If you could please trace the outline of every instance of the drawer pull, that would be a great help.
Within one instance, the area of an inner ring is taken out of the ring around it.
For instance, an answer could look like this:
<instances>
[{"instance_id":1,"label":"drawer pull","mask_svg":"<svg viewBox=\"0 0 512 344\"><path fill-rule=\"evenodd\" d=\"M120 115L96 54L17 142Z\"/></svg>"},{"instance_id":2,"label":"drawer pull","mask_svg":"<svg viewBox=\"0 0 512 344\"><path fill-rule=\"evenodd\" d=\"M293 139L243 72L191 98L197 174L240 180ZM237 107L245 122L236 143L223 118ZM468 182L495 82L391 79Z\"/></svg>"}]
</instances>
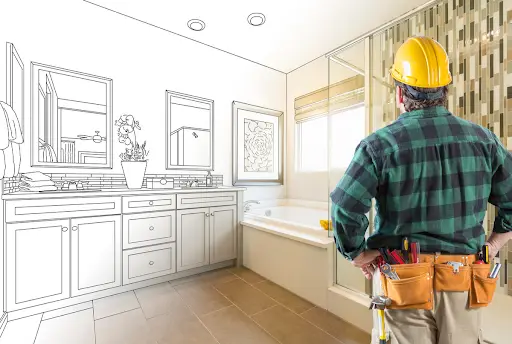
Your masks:
<instances>
[{"instance_id":1,"label":"drawer pull","mask_svg":"<svg viewBox=\"0 0 512 344\"><path fill-rule=\"evenodd\" d=\"M151 261L150 260L149 265L154 265L154 263L155 262Z\"/></svg>"},{"instance_id":2,"label":"drawer pull","mask_svg":"<svg viewBox=\"0 0 512 344\"><path fill-rule=\"evenodd\" d=\"M78 226L73 226L72 229L73 231L77 231L78 230Z\"/></svg>"},{"instance_id":3,"label":"drawer pull","mask_svg":"<svg viewBox=\"0 0 512 344\"><path fill-rule=\"evenodd\" d=\"M149 229L151 231L155 230L154 229L154 226L150 226Z\"/></svg>"},{"instance_id":4,"label":"drawer pull","mask_svg":"<svg viewBox=\"0 0 512 344\"><path fill-rule=\"evenodd\" d=\"M68 231L68 227L62 227L62 232L67 232Z\"/></svg>"},{"instance_id":5,"label":"drawer pull","mask_svg":"<svg viewBox=\"0 0 512 344\"><path fill-rule=\"evenodd\" d=\"M153 205L153 201L149 201L149 205L152 206Z\"/></svg>"}]
</instances>

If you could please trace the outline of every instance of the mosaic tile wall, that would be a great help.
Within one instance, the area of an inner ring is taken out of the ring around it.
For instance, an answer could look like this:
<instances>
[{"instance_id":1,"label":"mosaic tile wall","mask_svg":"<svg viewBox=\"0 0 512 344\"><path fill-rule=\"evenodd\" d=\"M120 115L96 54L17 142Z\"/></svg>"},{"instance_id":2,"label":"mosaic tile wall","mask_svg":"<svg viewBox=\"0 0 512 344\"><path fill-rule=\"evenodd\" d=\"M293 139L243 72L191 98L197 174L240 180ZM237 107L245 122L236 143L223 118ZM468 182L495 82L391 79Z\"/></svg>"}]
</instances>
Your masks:
<instances>
[{"instance_id":1,"label":"mosaic tile wall","mask_svg":"<svg viewBox=\"0 0 512 344\"><path fill-rule=\"evenodd\" d=\"M78 174L74 173L64 174L54 174L46 173L57 185L62 184L67 181L77 181L86 182L84 185L84 189L122 189L127 188L124 175L120 174ZM164 177L169 178L174 178L174 187L181 187L185 186L187 182L197 180L200 186L206 186L206 175L176 175L154 174L146 174L143 183L143 188L147 188L146 178L160 178ZM19 191L19 186L20 176L12 178L3 178L4 194ZM213 175L213 186L223 186L223 175Z\"/></svg>"},{"instance_id":2,"label":"mosaic tile wall","mask_svg":"<svg viewBox=\"0 0 512 344\"><path fill-rule=\"evenodd\" d=\"M385 80L391 82L388 72L393 63L394 53L407 38L417 35L429 36L439 41L448 52L451 62L450 67L453 77L453 83L450 87L449 108L452 113L463 118L486 127L493 131L512 152L512 0L445 0L426 10L373 37L374 43L374 52L381 55L381 67L377 66L376 72ZM395 106L393 89L379 87L373 91L377 92L376 99L385 99L382 117L374 120L384 126L389 124L399 116ZM512 295L512 242L500 253L502 261L508 260L509 294ZM488 211L487 228L492 229L496 212L495 208L491 206Z\"/></svg>"}]
</instances>

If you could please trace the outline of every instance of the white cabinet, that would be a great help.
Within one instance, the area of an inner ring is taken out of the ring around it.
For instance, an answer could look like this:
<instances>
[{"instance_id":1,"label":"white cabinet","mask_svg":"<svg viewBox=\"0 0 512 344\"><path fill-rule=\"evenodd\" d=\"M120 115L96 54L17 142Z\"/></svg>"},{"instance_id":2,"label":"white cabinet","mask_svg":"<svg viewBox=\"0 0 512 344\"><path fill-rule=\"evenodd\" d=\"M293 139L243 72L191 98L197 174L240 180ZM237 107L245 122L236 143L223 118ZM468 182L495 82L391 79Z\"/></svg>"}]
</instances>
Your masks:
<instances>
[{"instance_id":1,"label":"white cabinet","mask_svg":"<svg viewBox=\"0 0 512 344\"><path fill-rule=\"evenodd\" d=\"M121 228L121 221L120 216L106 216L81 219L71 219L71 296L76 296L98 291L119 286L121 285L121 261L122 257Z\"/></svg>"},{"instance_id":2,"label":"white cabinet","mask_svg":"<svg viewBox=\"0 0 512 344\"><path fill-rule=\"evenodd\" d=\"M177 271L181 271L199 267L209 264L209 226L210 208L197 208L199 209L181 210L177 212Z\"/></svg>"},{"instance_id":3,"label":"white cabinet","mask_svg":"<svg viewBox=\"0 0 512 344\"><path fill-rule=\"evenodd\" d=\"M176 228L175 230L176 215L176 211L167 211L165 212L158 212L142 213L123 215L123 249L127 249L166 243L175 241L176 237Z\"/></svg>"},{"instance_id":4,"label":"white cabinet","mask_svg":"<svg viewBox=\"0 0 512 344\"><path fill-rule=\"evenodd\" d=\"M48 221L25 223L7 224L6 266L7 270L6 276L7 292L7 312L64 299L69 297L69 263L70 237L69 220L60 220L58 221Z\"/></svg>"},{"instance_id":5,"label":"white cabinet","mask_svg":"<svg viewBox=\"0 0 512 344\"><path fill-rule=\"evenodd\" d=\"M236 206L202 208L186 210L178 210L177 215L177 271L182 271L207 265L221 262L236 258Z\"/></svg>"},{"instance_id":6,"label":"white cabinet","mask_svg":"<svg viewBox=\"0 0 512 344\"><path fill-rule=\"evenodd\" d=\"M214 264L236 258L236 206L227 206L225 207L220 207L210 208L211 213L210 216L210 264Z\"/></svg>"},{"instance_id":7,"label":"white cabinet","mask_svg":"<svg viewBox=\"0 0 512 344\"><path fill-rule=\"evenodd\" d=\"M167 275L176 272L176 258L176 243L166 243L168 244L156 245L123 251L123 283L124 285L149 279Z\"/></svg>"}]
</instances>

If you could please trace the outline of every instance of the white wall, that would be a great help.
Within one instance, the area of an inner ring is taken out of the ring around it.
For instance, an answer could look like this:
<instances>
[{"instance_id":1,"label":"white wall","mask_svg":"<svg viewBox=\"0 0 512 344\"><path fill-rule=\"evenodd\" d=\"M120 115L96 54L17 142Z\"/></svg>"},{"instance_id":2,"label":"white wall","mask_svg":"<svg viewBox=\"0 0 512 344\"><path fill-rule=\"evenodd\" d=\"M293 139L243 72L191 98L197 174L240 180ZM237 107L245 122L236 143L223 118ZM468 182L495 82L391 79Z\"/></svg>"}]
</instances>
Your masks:
<instances>
[{"instance_id":1,"label":"white wall","mask_svg":"<svg viewBox=\"0 0 512 344\"><path fill-rule=\"evenodd\" d=\"M169 171L165 169L165 90L171 90L215 100L215 174L223 174L226 186L232 183L232 118L231 105L234 100L278 110L285 111L286 76L278 72L105 10L81 1L58 0L48 1L29 0L25 1L3 1L0 25L0 52L7 41L13 43L21 56L25 65L25 119L30 118L30 62L36 62L106 77L113 79L113 97L114 119L125 113L133 114L141 122L142 130L138 137L146 141L150 151L147 173L182 173L182 171ZM115 141L114 146L114 161L112 170L37 168L44 171L56 173L72 172L95 173L123 173L118 156L124 147ZM245 197L263 199L284 197L286 189L282 186L250 188ZM31 170L29 140L22 147L22 173ZM0 53L0 100L5 97L5 54ZM25 135L28 139L30 121L26 120Z\"/></svg>"}]
</instances>

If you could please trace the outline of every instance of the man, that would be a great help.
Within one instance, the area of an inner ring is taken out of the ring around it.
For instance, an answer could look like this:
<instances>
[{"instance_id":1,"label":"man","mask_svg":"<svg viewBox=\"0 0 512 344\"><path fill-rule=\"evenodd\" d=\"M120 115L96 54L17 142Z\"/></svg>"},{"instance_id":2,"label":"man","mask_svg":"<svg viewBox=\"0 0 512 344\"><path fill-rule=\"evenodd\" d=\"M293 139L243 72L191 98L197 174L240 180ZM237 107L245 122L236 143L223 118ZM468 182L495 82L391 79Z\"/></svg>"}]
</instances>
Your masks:
<instances>
[{"instance_id":1,"label":"man","mask_svg":"<svg viewBox=\"0 0 512 344\"><path fill-rule=\"evenodd\" d=\"M482 225L488 201L500 209L491 235L487 242L492 259L512 235L512 156L491 131L452 115L446 108L448 87L452 80L447 53L439 43L426 37L416 37L408 40L397 51L391 74L396 83L396 101L401 113L397 121L369 136L361 142L347 171L331 195L334 236L338 250L370 279L373 273L379 248L401 249L403 237L420 243L421 253L430 254L437 259L442 256L476 260L475 256L485 242L485 233ZM386 309L386 318L394 343L477 344L481 339L481 308L468 309L468 292L435 291L432 309ZM373 197L376 201L375 231L366 241L364 236L368 226L368 220L365 215L370 210Z\"/></svg>"}]
</instances>

